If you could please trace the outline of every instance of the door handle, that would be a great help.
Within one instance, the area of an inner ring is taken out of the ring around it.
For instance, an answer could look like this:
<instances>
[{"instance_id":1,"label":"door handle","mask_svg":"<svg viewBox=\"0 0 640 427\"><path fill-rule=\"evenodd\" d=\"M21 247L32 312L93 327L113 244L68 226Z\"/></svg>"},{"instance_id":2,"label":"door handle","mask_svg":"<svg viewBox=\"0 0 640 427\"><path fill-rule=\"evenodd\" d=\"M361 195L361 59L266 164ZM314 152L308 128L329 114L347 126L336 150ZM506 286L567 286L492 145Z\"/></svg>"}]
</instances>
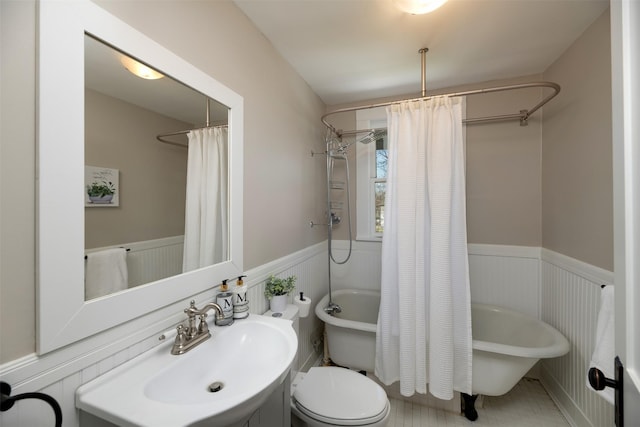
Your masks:
<instances>
[{"instance_id":1,"label":"door handle","mask_svg":"<svg viewBox=\"0 0 640 427\"><path fill-rule=\"evenodd\" d=\"M606 378L605 374L601 370L594 368L589 369L588 374L588 379L591 386L596 390L602 390L607 387L612 387L615 391L615 425L618 427L624 427L623 422L623 380L624 369L621 360L616 356L614 361L615 369L615 379Z\"/></svg>"},{"instance_id":2,"label":"door handle","mask_svg":"<svg viewBox=\"0 0 640 427\"><path fill-rule=\"evenodd\" d=\"M619 384L616 380L612 379L606 378L605 374L599 369L595 368L590 368L588 372L588 377L590 385L596 390L600 391L605 389L606 387L610 387L615 389L619 389Z\"/></svg>"}]
</instances>

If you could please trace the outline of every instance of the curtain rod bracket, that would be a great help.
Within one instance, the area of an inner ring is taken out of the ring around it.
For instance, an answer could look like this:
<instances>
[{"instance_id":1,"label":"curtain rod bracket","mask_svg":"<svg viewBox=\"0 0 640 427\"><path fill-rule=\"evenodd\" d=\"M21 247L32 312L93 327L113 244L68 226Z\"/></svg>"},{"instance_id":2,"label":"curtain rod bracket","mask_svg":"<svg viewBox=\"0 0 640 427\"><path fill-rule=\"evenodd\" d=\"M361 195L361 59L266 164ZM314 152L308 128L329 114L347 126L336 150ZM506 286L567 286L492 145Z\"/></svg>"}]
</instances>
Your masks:
<instances>
[{"instance_id":1,"label":"curtain rod bracket","mask_svg":"<svg viewBox=\"0 0 640 427\"><path fill-rule=\"evenodd\" d=\"M529 114L528 110L520 110L521 117L520 120L520 126L528 126L528 122Z\"/></svg>"},{"instance_id":2,"label":"curtain rod bracket","mask_svg":"<svg viewBox=\"0 0 640 427\"><path fill-rule=\"evenodd\" d=\"M429 49L425 47L420 49L419 52L421 56L421 96L424 97L426 96L426 54L429 50Z\"/></svg>"}]
</instances>

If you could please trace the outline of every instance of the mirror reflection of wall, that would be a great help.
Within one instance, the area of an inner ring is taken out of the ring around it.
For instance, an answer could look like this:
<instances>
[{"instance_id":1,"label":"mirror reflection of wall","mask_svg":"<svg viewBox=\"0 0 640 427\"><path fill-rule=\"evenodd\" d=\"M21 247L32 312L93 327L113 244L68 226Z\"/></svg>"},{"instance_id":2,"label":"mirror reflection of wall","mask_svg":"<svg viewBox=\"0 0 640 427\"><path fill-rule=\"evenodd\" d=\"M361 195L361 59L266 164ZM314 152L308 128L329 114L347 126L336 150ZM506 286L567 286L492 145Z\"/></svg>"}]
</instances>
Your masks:
<instances>
[{"instance_id":1,"label":"mirror reflection of wall","mask_svg":"<svg viewBox=\"0 0 640 427\"><path fill-rule=\"evenodd\" d=\"M207 120L207 100L202 94L166 76L153 80L143 79L129 72L121 63L122 53L89 36L85 36L85 166L108 169L117 173L117 206L109 203L87 203L85 210L85 250L88 258L85 264L85 299L91 299L183 273L183 245L185 229L185 210L187 181L188 145L186 132L163 139L174 141L177 145L163 143L156 139L158 135L202 127ZM217 225L218 231L212 245L218 248L215 261L211 258L196 268L227 260L228 228L223 233ZM210 124L226 124L228 109L223 105L211 101ZM227 172L225 156L222 181L226 186ZM226 190L222 206L226 210Z\"/></svg>"}]
</instances>

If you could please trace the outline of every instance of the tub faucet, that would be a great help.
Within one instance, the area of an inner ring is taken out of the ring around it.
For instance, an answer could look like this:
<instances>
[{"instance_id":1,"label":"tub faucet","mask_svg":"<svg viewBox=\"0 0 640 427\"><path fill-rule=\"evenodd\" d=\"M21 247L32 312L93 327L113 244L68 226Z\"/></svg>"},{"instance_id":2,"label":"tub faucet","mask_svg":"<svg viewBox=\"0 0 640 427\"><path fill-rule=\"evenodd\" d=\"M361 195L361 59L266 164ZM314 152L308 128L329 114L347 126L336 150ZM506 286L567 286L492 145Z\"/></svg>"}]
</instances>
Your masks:
<instances>
[{"instance_id":1,"label":"tub faucet","mask_svg":"<svg viewBox=\"0 0 640 427\"><path fill-rule=\"evenodd\" d=\"M337 313L341 313L342 309L339 305L331 301L330 301L326 307L324 309L325 312L330 315L333 315Z\"/></svg>"},{"instance_id":2,"label":"tub faucet","mask_svg":"<svg viewBox=\"0 0 640 427\"><path fill-rule=\"evenodd\" d=\"M183 324L177 325L177 334L173 346L171 350L171 354L178 355L183 354L194 347L212 337L206 321L207 312L211 309L215 310L219 320L224 318L223 309L216 303L212 302L207 304L201 309L197 309L195 305L195 301L190 301L190 307L184 310L187 315L187 328ZM200 319L196 326L196 316Z\"/></svg>"}]
</instances>

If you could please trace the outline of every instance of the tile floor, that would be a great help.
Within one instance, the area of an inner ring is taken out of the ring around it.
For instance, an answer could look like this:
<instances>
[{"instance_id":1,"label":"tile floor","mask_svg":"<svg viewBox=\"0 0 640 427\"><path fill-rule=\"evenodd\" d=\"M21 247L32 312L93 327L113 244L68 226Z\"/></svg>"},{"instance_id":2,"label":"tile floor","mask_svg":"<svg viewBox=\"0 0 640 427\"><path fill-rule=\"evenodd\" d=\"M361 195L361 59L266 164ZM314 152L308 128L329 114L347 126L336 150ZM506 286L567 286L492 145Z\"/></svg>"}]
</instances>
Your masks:
<instances>
[{"instance_id":1,"label":"tile floor","mask_svg":"<svg viewBox=\"0 0 640 427\"><path fill-rule=\"evenodd\" d=\"M391 407L391 415L389 427L443 427L480 427L484 426L499 427L566 427L570 425L545 391L539 381L525 378L518 383L509 393L499 397L485 397L482 406L477 405L478 419L474 422L467 420L464 416L450 412L396 399L390 399Z\"/></svg>"}]
</instances>

